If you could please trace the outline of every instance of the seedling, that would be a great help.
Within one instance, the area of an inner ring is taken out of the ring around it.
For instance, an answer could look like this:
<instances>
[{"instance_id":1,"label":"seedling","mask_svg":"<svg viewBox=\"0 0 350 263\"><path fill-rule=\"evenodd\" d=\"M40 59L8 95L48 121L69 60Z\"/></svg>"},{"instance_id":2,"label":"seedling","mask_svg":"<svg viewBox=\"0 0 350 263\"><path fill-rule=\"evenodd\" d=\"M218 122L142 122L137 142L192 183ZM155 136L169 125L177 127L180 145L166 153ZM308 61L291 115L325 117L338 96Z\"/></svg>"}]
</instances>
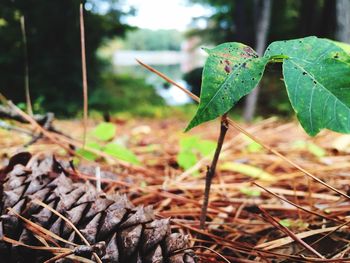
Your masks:
<instances>
[{"instance_id":1,"label":"seedling","mask_svg":"<svg viewBox=\"0 0 350 263\"><path fill-rule=\"evenodd\" d=\"M290 101L299 121L306 132L311 136L315 136L324 128L343 133L350 133L350 55L345 51L348 47L341 43L315 37L304 38L284 41L277 41L270 44L261 58L252 48L243 44L234 42L221 44L212 49L204 49L209 54L203 70L202 87L199 106L196 114L187 127L187 131L198 125L221 116L221 128L216 150L211 165L208 169L206 176L206 182L204 200L202 210L200 226L204 228L208 205L211 182L214 176L222 145L228 128L226 116L228 111L244 96L251 92L257 85L262 77L267 63L282 63L284 81Z\"/></svg>"}]
</instances>

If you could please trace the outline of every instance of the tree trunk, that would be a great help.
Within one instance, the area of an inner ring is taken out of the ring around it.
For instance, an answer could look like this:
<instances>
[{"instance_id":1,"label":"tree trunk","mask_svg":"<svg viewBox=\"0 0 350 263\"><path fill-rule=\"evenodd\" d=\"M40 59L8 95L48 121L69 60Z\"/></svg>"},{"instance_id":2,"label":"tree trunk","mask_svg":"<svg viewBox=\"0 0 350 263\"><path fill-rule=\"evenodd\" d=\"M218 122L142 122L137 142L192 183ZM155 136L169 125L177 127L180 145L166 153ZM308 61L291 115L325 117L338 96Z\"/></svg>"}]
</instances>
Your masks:
<instances>
[{"instance_id":1,"label":"tree trunk","mask_svg":"<svg viewBox=\"0 0 350 263\"><path fill-rule=\"evenodd\" d=\"M256 23L256 50L259 55L262 55L266 46L267 37L269 29L270 22L271 10L272 0L254 0L254 6L256 7L257 13L256 11L257 16ZM251 121L254 115L256 107L259 91L259 85L247 96L244 112L244 119L247 121Z\"/></svg>"},{"instance_id":2,"label":"tree trunk","mask_svg":"<svg viewBox=\"0 0 350 263\"><path fill-rule=\"evenodd\" d=\"M348 43L350 43L350 0L337 0L336 3L336 13L337 25L336 36L337 40Z\"/></svg>"},{"instance_id":3,"label":"tree trunk","mask_svg":"<svg viewBox=\"0 0 350 263\"><path fill-rule=\"evenodd\" d=\"M234 17L233 15L235 28L234 31L234 41L240 42L243 43L247 43L248 41L247 28L246 15L245 17L246 12L245 7L245 1L243 0L237 0L235 1L234 10Z\"/></svg>"}]
</instances>

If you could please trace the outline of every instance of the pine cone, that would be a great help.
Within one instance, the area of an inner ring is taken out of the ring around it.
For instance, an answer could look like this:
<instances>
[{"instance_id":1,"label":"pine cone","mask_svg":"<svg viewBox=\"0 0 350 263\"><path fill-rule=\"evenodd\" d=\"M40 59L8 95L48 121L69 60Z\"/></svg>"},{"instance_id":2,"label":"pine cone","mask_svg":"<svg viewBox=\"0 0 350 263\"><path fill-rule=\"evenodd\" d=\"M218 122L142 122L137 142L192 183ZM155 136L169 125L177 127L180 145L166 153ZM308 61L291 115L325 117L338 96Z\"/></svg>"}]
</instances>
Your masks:
<instances>
[{"instance_id":1,"label":"pine cone","mask_svg":"<svg viewBox=\"0 0 350 263\"><path fill-rule=\"evenodd\" d=\"M47 158L32 163L30 169L23 167L30 159L28 155L19 154L10 159L10 165L2 171L3 177L0 212L0 252L1 262L42 262L54 256L51 252L36 250L7 242L2 238L7 237L25 244L35 246L44 246L24 222L15 213L19 214L32 222L45 228L58 236L76 244L78 246L68 245L61 241L56 240L57 246L71 248L72 254L54 262L74 262L74 258L81 257L95 261L94 253L98 255L102 262L126 262L191 263L196 261L192 251L185 249L188 245L187 237L177 233L171 233L169 219L155 219L152 208L140 206L134 207L128 200L125 195L108 195L98 194L94 186L88 183L74 182L69 178L60 164L53 158ZM60 217L56 215L48 209L32 202L36 199L40 200L70 220L91 245L86 245L72 228Z\"/></svg>"}]
</instances>

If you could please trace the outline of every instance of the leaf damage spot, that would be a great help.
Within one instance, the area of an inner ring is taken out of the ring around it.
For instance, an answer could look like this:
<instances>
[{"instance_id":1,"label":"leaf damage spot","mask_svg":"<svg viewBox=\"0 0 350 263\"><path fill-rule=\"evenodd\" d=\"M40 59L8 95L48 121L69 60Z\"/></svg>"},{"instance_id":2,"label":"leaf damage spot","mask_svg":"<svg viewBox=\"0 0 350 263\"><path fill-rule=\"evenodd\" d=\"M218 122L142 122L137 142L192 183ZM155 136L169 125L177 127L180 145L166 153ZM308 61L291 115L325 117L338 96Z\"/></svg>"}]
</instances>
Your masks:
<instances>
[{"instance_id":1,"label":"leaf damage spot","mask_svg":"<svg viewBox=\"0 0 350 263\"><path fill-rule=\"evenodd\" d=\"M246 58L250 58L254 57L255 58L259 56L255 53L255 51L250 47L247 46L243 48L243 51L245 52L241 53L241 57Z\"/></svg>"}]
</instances>

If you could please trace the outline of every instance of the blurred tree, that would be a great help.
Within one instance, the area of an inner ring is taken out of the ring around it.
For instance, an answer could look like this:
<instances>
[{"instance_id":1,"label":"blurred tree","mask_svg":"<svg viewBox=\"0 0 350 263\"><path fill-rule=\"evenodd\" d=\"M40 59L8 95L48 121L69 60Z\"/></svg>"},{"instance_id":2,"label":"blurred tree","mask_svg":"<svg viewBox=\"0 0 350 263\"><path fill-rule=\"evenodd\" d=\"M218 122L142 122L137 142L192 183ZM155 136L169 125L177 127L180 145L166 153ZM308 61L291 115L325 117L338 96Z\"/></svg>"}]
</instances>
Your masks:
<instances>
[{"instance_id":1,"label":"blurred tree","mask_svg":"<svg viewBox=\"0 0 350 263\"><path fill-rule=\"evenodd\" d=\"M283 39L287 39L314 35L322 37L334 38L336 25L335 8L336 1L324 0L279 0L273 2L271 8L271 27L269 37L267 42ZM188 2L202 4L211 8L213 12L210 16L206 17L207 25L205 29L194 29L187 34L192 35L200 35L205 43L209 43L216 44L229 41L235 41L242 42L248 45L255 46L255 30L258 28L254 25L258 14L255 8L256 0L235 0L231 1L219 0L187 0ZM203 17L194 18L194 24L196 24L196 19L203 19Z\"/></svg>"},{"instance_id":2,"label":"blurred tree","mask_svg":"<svg viewBox=\"0 0 350 263\"><path fill-rule=\"evenodd\" d=\"M29 82L32 101L41 100L42 106L48 110L63 114L75 114L82 105L80 36L79 25L79 0L62 0L58 1L36 0L1 0L0 6L0 91L13 101L17 102L24 101L24 65L23 42L21 34L20 17L25 16L30 83ZM94 90L99 84L100 74L103 64L96 56L96 51L103 41L118 35L123 35L129 27L121 23L122 16L127 14L122 12L118 1L92 0L86 2L85 6L89 6L89 11L85 10L86 49L88 73L89 89ZM110 7L102 13L99 9L101 2L105 2L104 6Z\"/></svg>"},{"instance_id":3,"label":"blurred tree","mask_svg":"<svg viewBox=\"0 0 350 263\"><path fill-rule=\"evenodd\" d=\"M272 0L254 0L255 16L255 26L256 30L255 35L256 36L255 41L256 43L255 50L261 57L263 54L267 44L267 40L270 24L271 8ZM255 113L260 88L259 84L247 97L245 101L244 118L248 122L252 121Z\"/></svg>"},{"instance_id":4,"label":"blurred tree","mask_svg":"<svg viewBox=\"0 0 350 263\"><path fill-rule=\"evenodd\" d=\"M348 0L337 0L336 4L337 20L337 30L336 34L337 40L348 43L350 43L350 1Z\"/></svg>"}]
</instances>

